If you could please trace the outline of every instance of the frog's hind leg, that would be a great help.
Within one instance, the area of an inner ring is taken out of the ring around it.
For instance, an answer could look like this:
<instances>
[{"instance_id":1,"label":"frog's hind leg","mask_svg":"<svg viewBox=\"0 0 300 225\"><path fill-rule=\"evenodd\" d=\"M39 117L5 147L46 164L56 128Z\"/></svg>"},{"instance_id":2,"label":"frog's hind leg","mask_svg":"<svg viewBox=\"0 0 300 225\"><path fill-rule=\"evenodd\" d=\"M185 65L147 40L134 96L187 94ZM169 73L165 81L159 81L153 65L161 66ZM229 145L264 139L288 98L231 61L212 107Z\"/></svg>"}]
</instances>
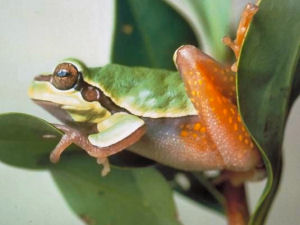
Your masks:
<instances>
[{"instance_id":1,"label":"frog's hind leg","mask_svg":"<svg viewBox=\"0 0 300 225\"><path fill-rule=\"evenodd\" d=\"M237 59L239 58L241 47L243 43L246 33L252 20L254 15L255 15L258 10L258 6L254 4L249 3L245 8L242 14L238 28L236 34L236 39L233 41L230 37L226 36L223 39L223 43L232 49ZM235 73L237 70L236 63L233 63L232 69Z\"/></svg>"},{"instance_id":2,"label":"frog's hind leg","mask_svg":"<svg viewBox=\"0 0 300 225\"><path fill-rule=\"evenodd\" d=\"M187 93L199 115L202 119L207 130L208 134L220 153L228 170L239 171L246 171L256 167L260 160L260 155L256 147L253 143L245 127L242 122L236 106L227 98L223 96L214 83L205 67L206 61L203 61L203 53L194 46L182 46L176 52L175 60L186 87Z\"/></svg>"},{"instance_id":3,"label":"frog's hind leg","mask_svg":"<svg viewBox=\"0 0 300 225\"><path fill-rule=\"evenodd\" d=\"M256 167L260 161L260 155L257 149L253 143L242 122L239 114L236 105L222 94L211 75L210 70L206 70L207 61L203 59L203 53L194 46L182 46L176 51L174 59L177 67L183 79L187 93L205 126L207 133L223 160L225 169L238 172L243 172L250 171ZM247 225L249 216L245 192L243 183L240 184L240 180L236 180L239 184L236 186L232 184L231 175L224 183L224 188L223 192L225 196L228 221L230 225Z\"/></svg>"}]
</instances>

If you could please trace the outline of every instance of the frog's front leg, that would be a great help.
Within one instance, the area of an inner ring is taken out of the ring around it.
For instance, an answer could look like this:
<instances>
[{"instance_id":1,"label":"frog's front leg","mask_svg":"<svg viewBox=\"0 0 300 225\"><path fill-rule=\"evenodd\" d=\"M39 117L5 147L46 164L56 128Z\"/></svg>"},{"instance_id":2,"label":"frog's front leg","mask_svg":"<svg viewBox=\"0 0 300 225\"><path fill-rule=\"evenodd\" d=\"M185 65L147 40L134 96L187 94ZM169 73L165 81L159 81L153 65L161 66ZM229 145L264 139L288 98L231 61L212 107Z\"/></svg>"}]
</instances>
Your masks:
<instances>
[{"instance_id":1,"label":"frog's front leg","mask_svg":"<svg viewBox=\"0 0 300 225\"><path fill-rule=\"evenodd\" d=\"M146 130L145 128L144 121L137 117L126 113L117 113L103 121L97 124L98 133L87 135L73 128L69 127L65 125L54 125L65 133L60 141L50 155L50 160L54 163L58 162L63 151L69 146L73 143L85 150L88 154L96 158L98 163L103 165L102 175L104 176L110 171L109 164L107 157L123 150L138 141L142 137Z\"/></svg>"}]
</instances>

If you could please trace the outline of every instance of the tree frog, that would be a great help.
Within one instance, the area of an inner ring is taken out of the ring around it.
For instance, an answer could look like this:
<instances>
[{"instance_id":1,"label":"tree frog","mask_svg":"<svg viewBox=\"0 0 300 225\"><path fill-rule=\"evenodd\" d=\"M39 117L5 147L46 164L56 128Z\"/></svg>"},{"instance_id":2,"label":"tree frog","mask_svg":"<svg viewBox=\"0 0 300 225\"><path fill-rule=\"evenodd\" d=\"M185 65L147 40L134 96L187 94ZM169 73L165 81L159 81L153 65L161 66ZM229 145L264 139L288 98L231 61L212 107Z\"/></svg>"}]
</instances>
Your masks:
<instances>
[{"instance_id":1,"label":"tree frog","mask_svg":"<svg viewBox=\"0 0 300 225\"><path fill-rule=\"evenodd\" d=\"M261 158L259 153L242 122L236 107L235 80L235 73L228 67L222 65L193 46L187 45L179 48L174 55L174 62L181 75L177 72L169 72L138 67L133 70L125 66L110 64L103 67L88 67L82 62L76 59L67 59L58 64L52 74L36 76L29 89L30 98L61 120L66 125L54 125L65 133L49 157L52 162L57 162L61 154L70 144L74 143L82 148L91 156L96 158L98 163L103 164L102 175L106 175L109 171L108 157L125 149L169 166L184 170L195 171L211 170L252 171L260 164Z\"/></svg>"}]
</instances>

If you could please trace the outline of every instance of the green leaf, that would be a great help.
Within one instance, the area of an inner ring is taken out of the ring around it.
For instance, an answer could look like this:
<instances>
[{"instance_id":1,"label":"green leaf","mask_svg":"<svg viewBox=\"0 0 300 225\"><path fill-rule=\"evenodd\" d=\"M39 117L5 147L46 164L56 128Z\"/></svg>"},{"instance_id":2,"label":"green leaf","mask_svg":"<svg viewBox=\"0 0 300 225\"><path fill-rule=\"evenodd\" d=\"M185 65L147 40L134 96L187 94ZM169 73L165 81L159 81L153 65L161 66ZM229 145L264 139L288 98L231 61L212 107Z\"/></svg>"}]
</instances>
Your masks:
<instances>
[{"instance_id":1,"label":"green leaf","mask_svg":"<svg viewBox=\"0 0 300 225\"><path fill-rule=\"evenodd\" d=\"M0 114L0 160L14 166L35 169L45 168L49 163L49 154L58 142L62 133L45 121L32 116L20 113L8 113L6 114ZM47 136L50 138L45 138L45 135Z\"/></svg>"},{"instance_id":2,"label":"green leaf","mask_svg":"<svg viewBox=\"0 0 300 225\"><path fill-rule=\"evenodd\" d=\"M73 211L88 224L101 225L105 224L124 225L140 224L147 225L179 225L176 216L176 211L172 197L172 193L168 185L161 175L153 168L133 169L122 169L113 167L111 173L104 177L100 177L100 168L91 157L76 156L75 154L71 157L63 159L60 163L51 167L52 174L57 184Z\"/></svg>"},{"instance_id":3,"label":"green leaf","mask_svg":"<svg viewBox=\"0 0 300 225\"><path fill-rule=\"evenodd\" d=\"M36 169L50 169L55 180L72 209L88 224L118 224L122 225L131 224L138 224L142 220L143 224L156 225L180 225L176 218L176 213L171 190L167 183L154 168L138 169L122 169L113 167L111 173L105 177L101 177L100 172L102 168L97 164L95 159L88 156L83 152L67 150L63 155L61 161L57 164L53 164L49 162L49 153L55 146L59 140L62 133L45 121L32 116L20 113L9 113L0 115L0 160L11 165L25 168ZM71 146L72 150L79 148Z\"/></svg>"},{"instance_id":4,"label":"green leaf","mask_svg":"<svg viewBox=\"0 0 300 225\"><path fill-rule=\"evenodd\" d=\"M113 63L117 63L132 66L143 66L170 69L175 69L172 59L173 54L178 47L184 44L197 44L194 34L189 25L185 22L181 16L162 0L116 0L116 16L114 36L111 59Z\"/></svg>"},{"instance_id":5,"label":"green leaf","mask_svg":"<svg viewBox=\"0 0 300 225\"><path fill-rule=\"evenodd\" d=\"M260 225L264 223L269 209L271 205L279 184L282 164L282 145L284 129L289 109L290 96L294 78L296 66L299 59L300 33L300 1L296 0L286 1L283 5L281 0L262 0L259 5L259 11L255 16L243 46L239 63L238 78L238 85L239 105L243 118L260 149L262 153L268 174L268 181L266 186L255 211L251 218L250 224Z\"/></svg>"},{"instance_id":6,"label":"green leaf","mask_svg":"<svg viewBox=\"0 0 300 225\"><path fill-rule=\"evenodd\" d=\"M223 37L229 34L230 28L230 23L232 4L232 0L185 0L197 20L195 25L198 31L198 37L200 40L203 51L212 55L216 59L222 62L226 61L226 57L228 54L228 49L222 42Z\"/></svg>"}]
</instances>

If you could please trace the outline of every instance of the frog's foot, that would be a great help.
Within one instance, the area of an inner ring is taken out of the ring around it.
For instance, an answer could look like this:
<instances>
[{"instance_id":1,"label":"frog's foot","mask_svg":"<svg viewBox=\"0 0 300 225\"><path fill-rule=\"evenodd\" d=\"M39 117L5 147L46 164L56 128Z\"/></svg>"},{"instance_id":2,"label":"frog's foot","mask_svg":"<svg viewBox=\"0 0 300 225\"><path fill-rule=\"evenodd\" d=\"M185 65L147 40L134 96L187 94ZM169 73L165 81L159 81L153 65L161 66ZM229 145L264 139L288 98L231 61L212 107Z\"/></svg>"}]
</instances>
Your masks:
<instances>
[{"instance_id":1,"label":"frog's foot","mask_svg":"<svg viewBox=\"0 0 300 225\"><path fill-rule=\"evenodd\" d=\"M87 138L80 132L70 127L65 125L53 124L56 128L64 132L65 133L62 137L60 141L53 150L50 155L50 161L53 163L57 163L60 159L61 154L72 144L76 144L80 146L82 145L82 142L87 141Z\"/></svg>"},{"instance_id":2,"label":"frog's foot","mask_svg":"<svg viewBox=\"0 0 300 225\"><path fill-rule=\"evenodd\" d=\"M236 45L234 41L232 41L232 39L230 37L226 36L223 39L223 43L227 46L231 48L235 54L237 60L239 55L240 49L241 46ZM231 71L236 72L237 72L237 62L234 62L231 67Z\"/></svg>"},{"instance_id":3,"label":"frog's foot","mask_svg":"<svg viewBox=\"0 0 300 225\"><path fill-rule=\"evenodd\" d=\"M247 171L238 172L236 171L230 171L226 170L221 173L220 176L217 177L212 181L214 185L218 185L225 182L230 182L231 184L232 185L236 187L241 185L247 181L260 181L266 177L266 170L263 165L260 165L255 168L251 170Z\"/></svg>"},{"instance_id":4,"label":"frog's foot","mask_svg":"<svg viewBox=\"0 0 300 225\"><path fill-rule=\"evenodd\" d=\"M53 163L57 163L60 159L61 154L72 144L74 144L80 147L89 153L92 152L98 152L97 157L96 155L97 159L99 157L104 158L112 154L107 148L102 148L92 145L88 139L88 136L77 130L66 125L53 124L56 128L64 132L64 134L61 139L60 141L50 155L50 161Z\"/></svg>"},{"instance_id":5,"label":"frog's foot","mask_svg":"<svg viewBox=\"0 0 300 225\"><path fill-rule=\"evenodd\" d=\"M243 12L240 21L237 31L236 35L236 39L233 41L230 37L226 36L223 39L223 43L232 49L237 59L239 58L241 48L247 31L252 20L254 15L255 15L258 10L258 6L254 4L248 3ZM231 69L235 72L237 71L237 67L235 62Z\"/></svg>"},{"instance_id":6,"label":"frog's foot","mask_svg":"<svg viewBox=\"0 0 300 225\"><path fill-rule=\"evenodd\" d=\"M230 48L234 53L237 59L237 56L240 48L240 46L236 45L234 40L233 40L228 36L224 36L222 40L224 44Z\"/></svg>"},{"instance_id":7,"label":"frog's foot","mask_svg":"<svg viewBox=\"0 0 300 225\"><path fill-rule=\"evenodd\" d=\"M91 151L94 150L95 152L95 146L91 145L86 135L83 134L77 130L72 128L65 125L59 125L55 124L54 126L65 133L62 137L60 141L50 155L50 161L53 163L57 163L60 159L60 157L64 150L66 150L68 146L69 146L74 143L83 149L87 151ZM110 170L109 163L107 157L97 158L97 163L102 164L103 166L103 170L101 171L101 175L104 176L108 174ZM100 148L96 150L101 150Z\"/></svg>"}]
</instances>

